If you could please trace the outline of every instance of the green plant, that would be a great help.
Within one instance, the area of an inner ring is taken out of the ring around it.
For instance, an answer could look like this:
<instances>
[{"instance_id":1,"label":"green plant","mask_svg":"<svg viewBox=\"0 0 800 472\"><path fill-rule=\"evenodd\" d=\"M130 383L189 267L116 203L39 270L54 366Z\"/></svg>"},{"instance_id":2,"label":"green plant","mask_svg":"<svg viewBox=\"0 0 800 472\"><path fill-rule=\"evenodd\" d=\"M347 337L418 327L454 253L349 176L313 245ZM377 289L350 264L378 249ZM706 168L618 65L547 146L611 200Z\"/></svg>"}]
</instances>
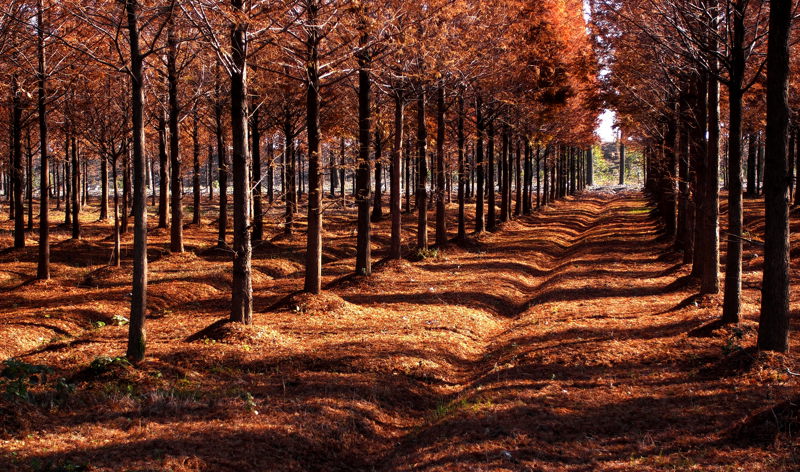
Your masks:
<instances>
[{"instance_id":1,"label":"green plant","mask_svg":"<svg viewBox=\"0 0 800 472\"><path fill-rule=\"evenodd\" d=\"M113 325L118 326L123 326L129 324L129 319L121 315L114 315L111 320Z\"/></svg>"},{"instance_id":2,"label":"green plant","mask_svg":"<svg viewBox=\"0 0 800 472\"><path fill-rule=\"evenodd\" d=\"M30 385L45 384L47 375L53 371L49 366L31 364L15 359L8 359L3 361L4 367L0 375L5 380L0 380L0 385L4 390L6 398L10 401L17 400L30 401L29 388Z\"/></svg>"},{"instance_id":3,"label":"green plant","mask_svg":"<svg viewBox=\"0 0 800 472\"><path fill-rule=\"evenodd\" d=\"M722 348L724 355L729 355L736 352L742 351L743 349L740 343L745 333L739 327L734 327L731 332Z\"/></svg>"},{"instance_id":4,"label":"green plant","mask_svg":"<svg viewBox=\"0 0 800 472\"><path fill-rule=\"evenodd\" d=\"M107 372L116 366L123 367L127 367L131 365L128 359L122 356L117 357L99 356L92 361L89 366L90 371L98 375Z\"/></svg>"}]
</instances>

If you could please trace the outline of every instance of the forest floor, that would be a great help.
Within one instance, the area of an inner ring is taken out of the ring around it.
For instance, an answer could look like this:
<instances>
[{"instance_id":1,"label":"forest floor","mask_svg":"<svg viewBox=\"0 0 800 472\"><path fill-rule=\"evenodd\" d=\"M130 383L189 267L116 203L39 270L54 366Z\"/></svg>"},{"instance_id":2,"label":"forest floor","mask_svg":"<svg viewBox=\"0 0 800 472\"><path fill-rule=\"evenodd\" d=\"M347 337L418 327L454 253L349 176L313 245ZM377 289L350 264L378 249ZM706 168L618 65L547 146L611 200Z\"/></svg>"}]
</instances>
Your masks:
<instances>
[{"instance_id":1,"label":"forest floor","mask_svg":"<svg viewBox=\"0 0 800 472\"><path fill-rule=\"evenodd\" d=\"M798 392L800 357L754 352L760 293L760 247L747 243L744 261L743 322L738 328L717 326L722 295L698 297L687 267L663 239L647 201L639 192L602 188L567 199L456 246L431 251L412 261L379 262L370 278L348 277L354 266L354 210L328 207L324 237L325 291L319 298L295 294L302 286L303 226L294 237L281 236L272 212L270 241L257 246L254 257L255 326L237 327L218 322L228 316L230 255L212 248L217 233L212 220L185 229L187 254L168 254L168 229L151 229L148 347L146 360L134 369L118 356L124 355L129 307L130 259L119 269L106 267L110 255L109 224L96 222L96 213L84 212L85 239L72 242L63 228L54 232L52 281L34 282L36 250L33 232L26 250L0 249L0 359L10 358L0 402L0 471L126 471L409 470L610 471L687 470L718 471L787 471L800 469ZM748 239L758 240L763 229L763 202L746 200ZM373 226L376 261L388 246L388 220ZM800 346L797 311L800 298L794 290L792 346ZM10 247L9 221L0 221L0 248ZM409 245L413 239L413 215L403 215ZM798 280L798 263L792 264L792 281ZM130 234L122 242L129 251Z\"/></svg>"}]
</instances>

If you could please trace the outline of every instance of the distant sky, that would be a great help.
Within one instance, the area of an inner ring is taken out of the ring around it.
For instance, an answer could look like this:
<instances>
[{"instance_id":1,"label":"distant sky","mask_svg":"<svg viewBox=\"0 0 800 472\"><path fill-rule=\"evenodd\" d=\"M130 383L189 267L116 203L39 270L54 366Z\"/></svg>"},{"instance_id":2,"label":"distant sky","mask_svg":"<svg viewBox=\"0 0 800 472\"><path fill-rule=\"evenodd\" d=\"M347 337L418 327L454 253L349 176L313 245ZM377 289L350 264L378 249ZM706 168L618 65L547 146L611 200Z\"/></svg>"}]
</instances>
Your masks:
<instances>
[{"instance_id":1,"label":"distant sky","mask_svg":"<svg viewBox=\"0 0 800 472\"><path fill-rule=\"evenodd\" d=\"M614 125L615 117L615 113L611 110L605 110L600 116L600 123L596 130L596 133L600 138L602 142L613 142L615 139L615 133L612 127Z\"/></svg>"}]
</instances>

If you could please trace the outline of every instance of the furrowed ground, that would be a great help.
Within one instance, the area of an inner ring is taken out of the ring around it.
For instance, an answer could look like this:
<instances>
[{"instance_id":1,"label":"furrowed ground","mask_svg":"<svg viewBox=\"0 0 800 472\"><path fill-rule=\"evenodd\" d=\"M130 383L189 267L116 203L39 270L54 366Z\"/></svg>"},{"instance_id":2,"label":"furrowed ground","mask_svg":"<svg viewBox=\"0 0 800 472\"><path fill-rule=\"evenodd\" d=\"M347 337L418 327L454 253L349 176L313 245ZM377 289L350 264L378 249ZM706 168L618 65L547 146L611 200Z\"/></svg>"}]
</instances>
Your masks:
<instances>
[{"instance_id":1,"label":"furrowed ground","mask_svg":"<svg viewBox=\"0 0 800 472\"><path fill-rule=\"evenodd\" d=\"M25 393L15 390L0 400L0 470L206 471L229 470L564 470L573 471L720 470L798 470L797 407L780 403L798 396L798 357L754 353L761 260L758 244L745 245L743 323L739 328L716 326L721 296L699 297L679 254L672 252L641 193L602 189L567 199L463 244L427 254L421 260L379 263L370 279L347 277L354 266L354 211L331 208L326 213L324 272L328 289L319 298L295 294L302 285L303 236L283 237L272 224L272 239L254 250L255 327L226 326L230 278L229 254L210 249L216 233L214 224L186 228L187 254L171 256L166 249L169 230L151 230L147 360L135 369L115 357L124 353L128 307L130 261L118 269L105 267L110 256L109 225L85 213L85 240L69 242L66 228L54 234L52 281L35 283L35 238L25 250L4 249L0 255L0 357L48 367L47 374L31 373ZM746 201L748 237L756 241L763 229L761 202ZM379 258L388 243L388 220L375 226L373 242ZM10 247L9 222L4 220L0 247ZM407 244L414 239L411 215L405 215ZM798 297L792 294L795 319Z\"/></svg>"}]
</instances>

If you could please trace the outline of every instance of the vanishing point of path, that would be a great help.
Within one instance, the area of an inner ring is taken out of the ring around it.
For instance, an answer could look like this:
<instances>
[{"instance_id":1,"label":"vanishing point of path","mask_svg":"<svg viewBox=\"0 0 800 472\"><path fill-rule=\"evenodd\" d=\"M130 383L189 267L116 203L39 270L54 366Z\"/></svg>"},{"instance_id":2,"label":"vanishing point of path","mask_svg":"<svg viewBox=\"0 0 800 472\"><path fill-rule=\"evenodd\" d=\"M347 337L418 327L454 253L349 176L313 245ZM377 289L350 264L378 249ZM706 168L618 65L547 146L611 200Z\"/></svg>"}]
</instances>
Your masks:
<instances>
[{"instance_id":1,"label":"vanishing point of path","mask_svg":"<svg viewBox=\"0 0 800 472\"><path fill-rule=\"evenodd\" d=\"M718 316L715 299L697 299L678 256L659 237L659 227L641 193L606 191L587 192L504 225L500 230L416 263L398 262L381 265L370 278L344 281L320 297L301 296L287 309L256 315L258 335L231 343L168 337L171 328L152 321L153 338L159 340L143 367L166 377L180 376L183 395L144 407L121 403L118 412L91 412L47 423L27 446L27 457L47 462L79 457L103 470L114 470L115 464L158 463L176 470L509 470L554 471L731 470L729 464L747 464L746 470L790 470L780 453L747 444L735 446L726 439L731 426L754 410L787 396L797 380L761 370L741 375L721 364L732 339L700 329ZM54 448L49 441L75 431L108 440L94 445L70 438ZM206 327L220 316L194 314L192 322ZM751 342L753 321L744 322L741 343ZM753 319L753 305L745 303L745 316Z\"/></svg>"}]
</instances>

